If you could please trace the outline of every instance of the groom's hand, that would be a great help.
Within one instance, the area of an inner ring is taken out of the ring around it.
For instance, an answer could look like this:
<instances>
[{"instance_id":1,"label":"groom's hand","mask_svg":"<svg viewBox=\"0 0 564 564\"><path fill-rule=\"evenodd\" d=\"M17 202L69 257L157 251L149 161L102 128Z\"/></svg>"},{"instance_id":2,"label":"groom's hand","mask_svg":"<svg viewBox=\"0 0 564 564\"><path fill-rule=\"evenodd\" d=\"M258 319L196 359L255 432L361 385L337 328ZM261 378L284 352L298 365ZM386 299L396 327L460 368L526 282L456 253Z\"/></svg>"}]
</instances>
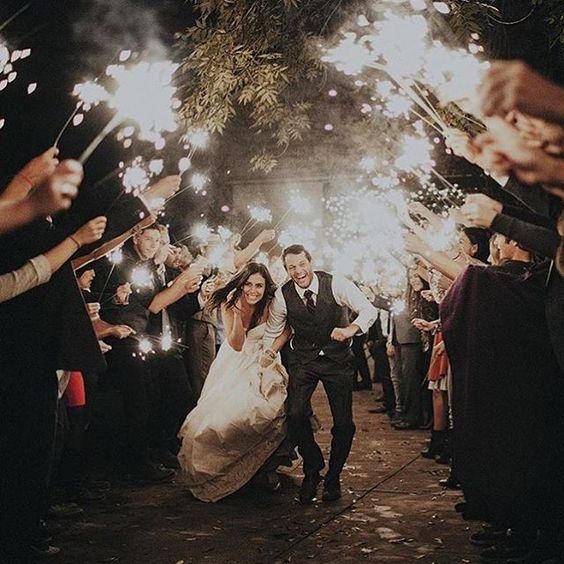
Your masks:
<instances>
[{"instance_id":1,"label":"groom's hand","mask_svg":"<svg viewBox=\"0 0 564 564\"><path fill-rule=\"evenodd\" d=\"M358 329L356 326L350 327L343 328L334 328L331 334L331 339L335 341L342 342L352 338L356 333Z\"/></svg>"}]
</instances>

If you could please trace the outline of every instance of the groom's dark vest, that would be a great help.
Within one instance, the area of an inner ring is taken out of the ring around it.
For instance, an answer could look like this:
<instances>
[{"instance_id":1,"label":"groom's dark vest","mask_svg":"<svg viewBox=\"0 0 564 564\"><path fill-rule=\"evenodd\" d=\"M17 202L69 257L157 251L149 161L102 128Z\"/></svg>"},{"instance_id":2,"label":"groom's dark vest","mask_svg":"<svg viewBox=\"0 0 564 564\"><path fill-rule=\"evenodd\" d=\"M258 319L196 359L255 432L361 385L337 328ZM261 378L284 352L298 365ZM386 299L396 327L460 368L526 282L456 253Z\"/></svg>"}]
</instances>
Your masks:
<instances>
[{"instance_id":1,"label":"groom's dark vest","mask_svg":"<svg viewBox=\"0 0 564 564\"><path fill-rule=\"evenodd\" d=\"M282 293L286 303L287 311L287 320L295 332L291 342L290 362L306 363L315 359L322 352L331 360L342 363L346 362L351 358L350 341L342 342L332 341L330 337L331 333L335 327L345 327L349 325L347 309L337 304L332 291L332 275L320 271L315 273L319 280L319 287L314 315L308 311L304 302L298 293L292 279L282 286Z\"/></svg>"}]
</instances>

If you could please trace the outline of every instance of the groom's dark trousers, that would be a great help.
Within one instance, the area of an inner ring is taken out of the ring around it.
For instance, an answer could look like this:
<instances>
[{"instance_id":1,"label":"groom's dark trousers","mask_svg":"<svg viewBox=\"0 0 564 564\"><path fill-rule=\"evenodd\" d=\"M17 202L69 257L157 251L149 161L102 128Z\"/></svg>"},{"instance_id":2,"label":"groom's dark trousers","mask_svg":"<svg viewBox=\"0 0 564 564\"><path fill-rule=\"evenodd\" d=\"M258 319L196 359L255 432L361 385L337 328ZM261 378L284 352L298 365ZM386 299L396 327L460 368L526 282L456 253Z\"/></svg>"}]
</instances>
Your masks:
<instances>
[{"instance_id":1,"label":"groom's dark trousers","mask_svg":"<svg viewBox=\"0 0 564 564\"><path fill-rule=\"evenodd\" d=\"M326 485L337 481L350 451L356 427L353 421L352 404L352 392L354 373L351 355L346 355L341 363L321 354L314 359L306 363L296 363L289 360L289 396L288 415L289 435L298 446L299 452L303 459L303 468L306 475L318 472L324 468L324 459L320 448L315 440L310 420L311 412L311 398L320 380L328 397L333 420L331 451L328 471L325 478Z\"/></svg>"}]
</instances>

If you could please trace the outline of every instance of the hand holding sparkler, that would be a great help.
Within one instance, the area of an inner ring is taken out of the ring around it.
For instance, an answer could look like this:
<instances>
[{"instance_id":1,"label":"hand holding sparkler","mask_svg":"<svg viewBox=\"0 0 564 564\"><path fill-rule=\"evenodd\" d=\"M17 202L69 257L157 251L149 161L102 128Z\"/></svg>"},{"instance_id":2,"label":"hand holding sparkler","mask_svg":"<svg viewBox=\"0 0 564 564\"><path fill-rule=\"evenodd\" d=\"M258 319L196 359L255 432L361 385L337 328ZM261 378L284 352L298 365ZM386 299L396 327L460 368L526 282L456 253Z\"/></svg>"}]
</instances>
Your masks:
<instances>
[{"instance_id":1,"label":"hand holding sparkler","mask_svg":"<svg viewBox=\"0 0 564 564\"><path fill-rule=\"evenodd\" d=\"M54 173L59 163L57 156L59 151L56 147L52 147L34 158L24 166L22 170L18 172L12 181L8 186L5 193L9 193L15 189L15 184L20 190L22 195L30 191L35 186Z\"/></svg>"},{"instance_id":2,"label":"hand holding sparkler","mask_svg":"<svg viewBox=\"0 0 564 564\"><path fill-rule=\"evenodd\" d=\"M430 290L422 290L420 293L421 297L426 300L426 301L431 303L435 302L435 299L432 291Z\"/></svg>"},{"instance_id":3,"label":"hand holding sparkler","mask_svg":"<svg viewBox=\"0 0 564 564\"><path fill-rule=\"evenodd\" d=\"M479 92L479 101L481 110L486 116L497 115L504 116L513 109L538 117L559 123L564 123L564 89L541 76L521 61L495 62L484 76Z\"/></svg>"},{"instance_id":4,"label":"hand holding sparkler","mask_svg":"<svg viewBox=\"0 0 564 564\"><path fill-rule=\"evenodd\" d=\"M87 303L86 306L87 311L90 318L91 319L97 319L99 318L99 314L101 307L100 303L96 302L91 302L93 303Z\"/></svg>"},{"instance_id":5,"label":"hand holding sparkler","mask_svg":"<svg viewBox=\"0 0 564 564\"><path fill-rule=\"evenodd\" d=\"M460 210L465 225L474 227L485 228L490 228L493 221L498 214L502 213L503 205L495 200L483 194L471 194L467 196L465 203Z\"/></svg>"},{"instance_id":6,"label":"hand holding sparkler","mask_svg":"<svg viewBox=\"0 0 564 564\"><path fill-rule=\"evenodd\" d=\"M411 215L415 215L420 217L428 221L430 225L437 227L441 222L440 218L435 213L428 209L425 205L420 202L415 201L408 204L408 210Z\"/></svg>"},{"instance_id":7,"label":"hand holding sparkler","mask_svg":"<svg viewBox=\"0 0 564 564\"><path fill-rule=\"evenodd\" d=\"M215 290L217 285L217 277L211 277L206 280L202 285L200 291L200 295L203 301L207 301L211 296Z\"/></svg>"},{"instance_id":8,"label":"hand holding sparkler","mask_svg":"<svg viewBox=\"0 0 564 564\"><path fill-rule=\"evenodd\" d=\"M407 232L404 236L404 240L405 250L411 254L420 255L424 255L428 249L428 245L419 237L411 232Z\"/></svg>"},{"instance_id":9,"label":"hand holding sparkler","mask_svg":"<svg viewBox=\"0 0 564 564\"><path fill-rule=\"evenodd\" d=\"M268 242L272 241L276 237L276 233L275 230L271 229L266 229L261 232L258 237L261 242L261 245Z\"/></svg>"},{"instance_id":10,"label":"hand holding sparkler","mask_svg":"<svg viewBox=\"0 0 564 564\"><path fill-rule=\"evenodd\" d=\"M175 279L173 284L181 290L183 294L196 292L200 287L202 281L203 267L197 265L195 266L191 266L183 272Z\"/></svg>"},{"instance_id":11,"label":"hand holding sparkler","mask_svg":"<svg viewBox=\"0 0 564 564\"><path fill-rule=\"evenodd\" d=\"M509 113L506 117L506 121L513 124L519 131L522 137L528 141L530 146L541 148L546 152L555 156L560 156L564 149L564 127L558 124L549 122L538 118L534 118L519 112L514 111Z\"/></svg>"},{"instance_id":12,"label":"hand holding sparkler","mask_svg":"<svg viewBox=\"0 0 564 564\"><path fill-rule=\"evenodd\" d=\"M517 129L500 118L490 119L488 132L482 134L475 139L474 144L482 153L494 172L500 174L507 174L512 170L520 180L528 184L543 184L560 186L564 184L564 161L549 155L540 148L531 147L520 135Z\"/></svg>"},{"instance_id":13,"label":"hand holding sparkler","mask_svg":"<svg viewBox=\"0 0 564 564\"><path fill-rule=\"evenodd\" d=\"M456 155L465 159L471 163L477 163L479 152L472 144L472 140L469 134L454 128L450 128L446 131L445 138L445 143L452 151Z\"/></svg>"},{"instance_id":14,"label":"hand holding sparkler","mask_svg":"<svg viewBox=\"0 0 564 564\"><path fill-rule=\"evenodd\" d=\"M110 335L120 340L122 340L132 335L136 334L136 331L130 327L126 325L115 325L111 326Z\"/></svg>"},{"instance_id":15,"label":"hand holding sparkler","mask_svg":"<svg viewBox=\"0 0 564 564\"><path fill-rule=\"evenodd\" d=\"M132 292L131 283L127 282L117 287L113 300L116 305L129 305L129 297Z\"/></svg>"},{"instance_id":16,"label":"hand holding sparkler","mask_svg":"<svg viewBox=\"0 0 564 564\"><path fill-rule=\"evenodd\" d=\"M438 321L427 321L423 319L419 318L415 318L411 320L412 325L421 331L430 332L437 328L438 324Z\"/></svg>"},{"instance_id":17,"label":"hand holding sparkler","mask_svg":"<svg viewBox=\"0 0 564 564\"><path fill-rule=\"evenodd\" d=\"M104 354L112 350L112 347L103 341L102 340L98 340L98 343L100 347L102 354Z\"/></svg>"},{"instance_id":18,"label":"hand holding sparkler","mask_svg":"<svg viewBox=\"0 0 564 564\"><path fill-rule=\"evenodd\" d=\"M102 238L106 228L107 222L107 218L103 216L100 216L89 221L73 234L71 237L79 247L95 242Z\"/></svg>"},{"instance_id":19,"label":"hand holding sparkler","mask_svg":"<svg viewBox=\"0 0 564 564\"><path fill-rule=\"evenodd\" d=\"M181 177L178 175L170 175L160 180L146 189L143 196L148 200L152 208L154 203L159 209L166 200L175 194L180 189Z\"/></svg>"},{"instance_id":20,"label":"hand holding sparkler","mask_svg":"<svg viewBox=\"0 0 564 564\"><path fill-rule=\"evenodd\" d=\"M240 233L237 233L233 235L229 243L232 249L233 247L233 249L237 248L240 243L242 239L242 237Z\"/></svg>"},{"instance_id":21,"label":"hand holding sparkler","mask_svg":"<svg viewBox=\"0 0 564 564\"><path fill-rule=\"evenodd\" d=\"M28 200L36 217L44 217L69 208L73 199L78 195L78 187L83 179L83 174L81 165L75 161L63 161L55 170L51 175L29 194Z\"/></svg>"}]
</instances>

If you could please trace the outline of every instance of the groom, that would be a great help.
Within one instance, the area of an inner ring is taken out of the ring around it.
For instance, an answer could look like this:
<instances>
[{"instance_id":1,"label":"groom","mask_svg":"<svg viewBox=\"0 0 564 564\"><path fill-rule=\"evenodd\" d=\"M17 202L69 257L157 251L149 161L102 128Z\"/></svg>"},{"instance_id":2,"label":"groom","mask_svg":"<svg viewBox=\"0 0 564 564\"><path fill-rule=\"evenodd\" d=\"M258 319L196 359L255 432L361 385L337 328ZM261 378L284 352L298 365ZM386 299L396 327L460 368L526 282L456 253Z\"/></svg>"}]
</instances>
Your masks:
<instances>
[{"instance_id":1,"label":"groom","mask_svg":"<svg viewBox=\"0 0 564 564\"><path fill-rule=\"evenodd\" d=\"M377 317L377 311L354 284L348 280L322 271L313 271L311 254L302 245L292 245L284 250L282 259L290 280L278 289L272 303L265 336L266 349L288 324L294 330L288 355L289 379L288 402L288 432L291 440L296 443L302 457L305 476L300 489L299 499L302 504L311 503L315 498L318 485L322 479L319 472L325 467L323 455L315 440L310 421L311 407L309 401L319 381L324 385L333 417L332 440L329 467L324 480L323 501L333 501L341 498L340 474L349 454L355 430L352 411L353 368L350 342L354 335L367 332ZM349 309L358 314L353 323L349 323ZM269 349L264 353L266 357L274 358L274 352Z\"/></svg>"}]
</instances>

